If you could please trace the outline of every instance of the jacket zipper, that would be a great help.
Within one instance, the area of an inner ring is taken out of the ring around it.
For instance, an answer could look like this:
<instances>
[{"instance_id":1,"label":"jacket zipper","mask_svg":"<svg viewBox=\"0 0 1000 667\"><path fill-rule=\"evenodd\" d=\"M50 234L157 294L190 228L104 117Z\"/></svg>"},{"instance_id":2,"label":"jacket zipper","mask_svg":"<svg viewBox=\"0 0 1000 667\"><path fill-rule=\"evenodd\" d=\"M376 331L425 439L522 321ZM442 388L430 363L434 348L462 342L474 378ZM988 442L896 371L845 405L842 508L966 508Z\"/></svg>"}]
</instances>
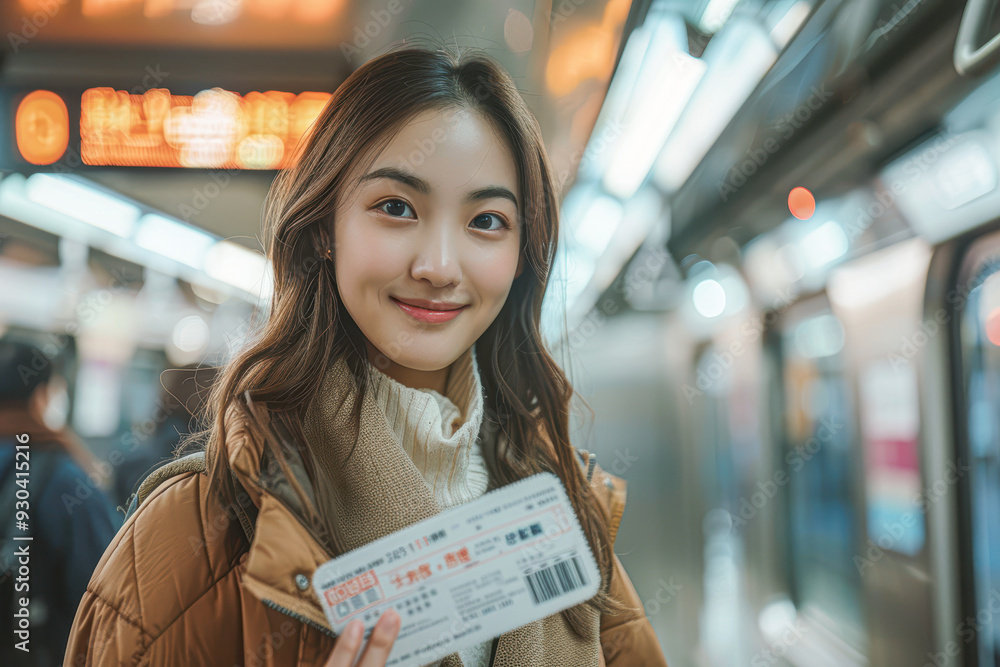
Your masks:
<instances>
[{"instance_id":1,"label":"jacket zipper","mask_svg":"<svg viewBox=\"0 0 1000 667\"><path fill-rule=\"evenodd\" d=\"M498 650L499 637L495 637L493 642L492 647L491 655L489 661L489 667L494 667L496 658L497 648Z\"/></svg>"},{"instance_id":2,"label":"jacket zipper","mask_svg":"<svg viewBox=\"0 0 1000 667\"><path fill-rule=\"evenodd\" d=\"M265 605L289 616L315 629L332 638L336 639L338 635L334 633L329 629L304 616L279 605L268 599L261 599Z\"/></svg>"}]
</instances>

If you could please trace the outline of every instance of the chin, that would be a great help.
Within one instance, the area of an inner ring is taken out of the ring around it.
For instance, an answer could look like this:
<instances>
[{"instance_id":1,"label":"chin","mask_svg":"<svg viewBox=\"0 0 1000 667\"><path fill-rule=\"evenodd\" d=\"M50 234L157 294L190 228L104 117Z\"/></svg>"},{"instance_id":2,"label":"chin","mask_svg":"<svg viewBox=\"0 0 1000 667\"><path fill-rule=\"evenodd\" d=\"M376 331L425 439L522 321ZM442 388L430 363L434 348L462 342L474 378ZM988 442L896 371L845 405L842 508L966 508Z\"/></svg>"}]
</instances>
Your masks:
<instances>
[{"instance_id":1,"label":"chin","mask_svg":"<svg viewBox=\"0 0 1000 667\"><path fill-rule=\"evenodd\" d=\"M418 371L424 371L428 372L441 370L447 367L449 363L428 362L425 360L420 361L415 360L411 362L403 361L396 362L401 366Z\"/></svg>"},{"instance_id":2,"label":"chin","mask_svg":"<svg viewBox=\"0 0 1000 667\"><path fill-rule=\"evenodd\" d=\"M397 365L419 371L436 371L448 367L454 360L455 355L450 352L446 354L442 352L436 347L414 345L412 340L418 336L408 333L411 342L409 346L390 342L383 344L376 345L379 355ZM377 358L373 361L377 367L384 370L386 364ZM394 340L405 340L408 336L400 335Z\"/></svg>"},{"instance_id":3,"label":"chin","mask_svg":"<svg viewBox=\"0 0 1000 667\"><path fill-rule=\"evenodd\" d=\"M430 351L425 353L415 350L411 353L408 349L407 353L394 360L395 363L408 368L419 371L437 371L448 367L454 360L455 355L449 354L446 355Z\"/></svg>"}]
</instances>

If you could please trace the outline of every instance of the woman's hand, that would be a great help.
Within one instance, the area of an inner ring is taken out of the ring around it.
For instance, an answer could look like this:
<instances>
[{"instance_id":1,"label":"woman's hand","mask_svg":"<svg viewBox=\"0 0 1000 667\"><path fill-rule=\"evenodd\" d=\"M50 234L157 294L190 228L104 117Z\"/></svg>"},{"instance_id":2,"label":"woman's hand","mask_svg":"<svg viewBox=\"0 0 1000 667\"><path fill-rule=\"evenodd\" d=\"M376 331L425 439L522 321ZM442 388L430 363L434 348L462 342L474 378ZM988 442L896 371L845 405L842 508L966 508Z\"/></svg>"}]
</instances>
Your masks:
<instances>
[{"instance_id":1,"label":"woman's hand","mask_svg":"<svg viewBox=\"0 0 1000 667\"><path fill-rule=\"evenodd\" d=\"M380 618L373 630L361 659L355 667L384 667L400 627L400 616L395 609L389 608ZM351 667L355 665L355 660L362 643L363 623L358 620L353 620L345 628L344 632L335 642L334 648L323 667Z\"/></svg>"}]
</instances>

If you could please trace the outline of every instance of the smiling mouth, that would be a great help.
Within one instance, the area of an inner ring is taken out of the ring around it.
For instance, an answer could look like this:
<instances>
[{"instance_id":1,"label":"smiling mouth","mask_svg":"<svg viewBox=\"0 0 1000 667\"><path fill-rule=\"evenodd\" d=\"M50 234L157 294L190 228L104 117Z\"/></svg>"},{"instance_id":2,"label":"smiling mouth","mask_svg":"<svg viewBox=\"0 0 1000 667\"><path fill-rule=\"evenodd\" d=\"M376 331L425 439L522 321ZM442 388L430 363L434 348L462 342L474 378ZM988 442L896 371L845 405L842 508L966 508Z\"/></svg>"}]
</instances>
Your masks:
<instances>
[{"instance_id":1,"label":"smiling mouth","mask_svg":"<svg viewBox=\"0 0 1000 667\"><path fill-rule=\"evenodd\" d=\"M394 297L389 297L401 310L417 320L427 323L440 323L449 321L458 316L461 312L467 308L467 304L453 309L430 309L410 304L402 301Z\"/></svg>"}]
</instances>

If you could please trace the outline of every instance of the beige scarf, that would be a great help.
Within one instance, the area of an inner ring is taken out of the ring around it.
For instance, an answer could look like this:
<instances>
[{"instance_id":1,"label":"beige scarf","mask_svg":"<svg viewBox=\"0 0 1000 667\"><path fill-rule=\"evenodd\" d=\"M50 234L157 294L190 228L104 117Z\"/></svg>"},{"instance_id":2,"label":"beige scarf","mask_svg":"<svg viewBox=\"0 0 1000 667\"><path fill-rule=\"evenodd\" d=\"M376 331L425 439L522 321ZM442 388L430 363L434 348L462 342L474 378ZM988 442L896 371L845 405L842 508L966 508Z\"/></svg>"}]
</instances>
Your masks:
<instances>
[{"instance_id":1,"label":"beige scarf","mask_svg":"<svg viewBox=\"0 0 1000 667\"><path fill-rule=\"evenodd\" d=\"M489 475L481 453L480 433L483 417L482 385L473 345L451 365L443 394L428 388L415 389L404 385L370 364L373 374L377 401L399 445L420 471L438 503L445 508L468 502L482 495L489 486Z\"/></svg>"},{"instance_id":2,"label":"beige scarf","mask_svg":"<svg viewBox=\"0 0 1000 667\"><path fill-rule=\"evenodd\" d=\"M341 491L336 499L341 535L349 551L436 514L442 509L413 462L402 449L372 393L367 391L362 407L359 440L351 460L345 462L343 452L349 451L350 413L354 393L353 378L346 362L340 359L328 369L319 392L307 412L303 428L311 444L329 443L317 452L320 463ZM494 667L598 667L600 654L599 613L587 606L589 626L586 638L579 638L561 614L557 613L500 635ZM496 438L489 436L495 430L483 427L481 431L484 455L487 447L496 447ZM442 661L443 667L464 667L460 657L454 652Z\"/></svg>"}]
</instances>

